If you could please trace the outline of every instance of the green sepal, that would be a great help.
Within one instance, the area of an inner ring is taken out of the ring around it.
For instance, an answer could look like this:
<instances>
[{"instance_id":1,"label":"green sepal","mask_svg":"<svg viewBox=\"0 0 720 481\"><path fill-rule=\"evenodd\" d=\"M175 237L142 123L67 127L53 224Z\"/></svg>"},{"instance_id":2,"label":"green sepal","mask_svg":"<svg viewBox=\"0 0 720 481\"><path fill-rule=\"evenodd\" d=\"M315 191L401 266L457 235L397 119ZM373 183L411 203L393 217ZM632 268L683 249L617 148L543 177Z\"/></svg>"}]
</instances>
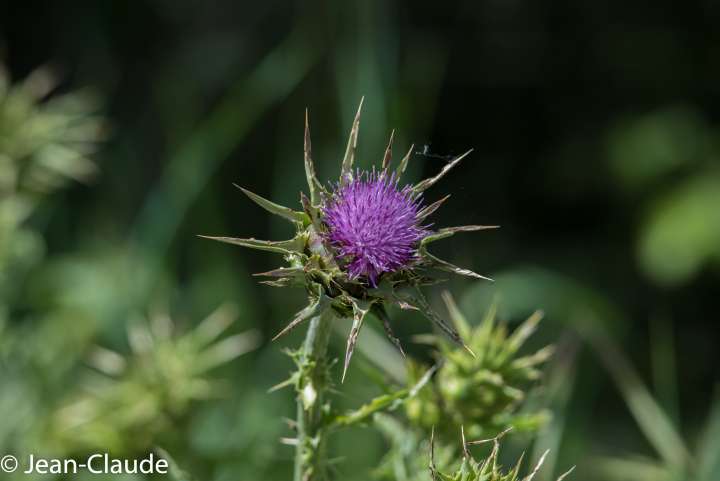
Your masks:
<instances>
[{"instance_id":1,"label":"green sepal","mask_svg":"<svg viewBox=\"0 0 720 481\"><path fill-rule=\"evenodd\" d=\"M448 200L452 196L449 194L437 201L425 207L418 212L417 217L418 220L423 220L429 216L437 210L444 202Z\"/></svg>"},{"instance_id":2,"label":"green sepal","mask_svg":"<svg viewBox=\"0 0 720 481\"><path fill-rule=\"evenodd\" d=\"M236 184L232 184L239 189L254 202L267 211L273 214L277 215L295 223L300 223L304 225L308 224L310 219L305 213L296 211L284 206L277 204L254 193Z\"/></svg>"},{"instance_id":3,"label":"green sepal","mask_svg":"<svg viewBox=\"0 0 720 481\"><path fill-rule=\"evenodd\" d=\"M343 183L351 181L353 176L352 169L355 157L357 145L357 141L359 129L361 112L364 99L364 96L360 102L350 133L346 150L342 163L340 179L341 183Z\"/></svg>"},{"instance_id":4,"label":"green sepal","mask_svg":"<svg viewBox=\"0 0 720 481\"><path fill-rule=\"evenodd\" d=\"M450 272L455 274L494 282L493 279L479 274L471 270L459 267L436 257L425 250L424 250L419 253L423 259L425 266L444 271Z\"/></svg>"},{"instance_id":5,"label":"green sepal","mask_svg":"<svg viewBox=\"0 0 720 481\"><path fill-rule=\"evenodd\" d=\"M394 130L392 130L391 133L388 144L385 151L382 162L382 171L385 172L387 171L392 160L392 147L394 139Z\"/></svg>"},{"instance_id":6,"label":"green sepal","mask_svg":"<svg viewBox=\"0 0 720 481\"><path fill-rule=\"evenodd\" d=\"M297 267L282 267L270 271L252 274L253 276L260 277L297 277L304 276L305 272L303 268Z\"/></svg>"},{"instance_id":7,"label":"green sepal","mask_svg":"<svg viewBox=\"0 0 720 481\"><path fill-rule=\"evenodd\" d=\"M271 241L259 240L252 238L246 238L220 237L200 235L201 238L208 239L249 248L271 252L286 255L294 255L303 252L306 241L305 236L299 235L292 239L283 241Z\"/></svg>"},{"instance_id":8,"label":"green sepal","mask_svg":"<svg viewBox=\"0 0 720 481\"><path fill-rule=\"evenodd\" d=\"M421 239L420 244L421 248L433 242L450 237L459 232L471 232L483 230L496 229L500 226L490 225L468 225L466 226L459 226L442 228L435 232Z\"/></svg>"},{"instance_id":9,"label":"green sepal","mask_svg":"<svg viewBox=\"0 0 720 481\"><path fill-rule=\"evenodd\" d=\"M396 171L397 176L398 180L406 170L411 156L414 148L414 144L412 145L411 145L408 151L404 157L402 158L400 163Z\"/></svg>"},{"instance_id":10,"label":"green sepal","mask_svg":"<svg viewBox=\"0 0 720 481\"><path fill-rule=\"evenodd\" d=\"M471 153L473 149L470 150L454 159L443 167L439 173L435 176L424 180L415 185L412 189L416 192L422 192L430 187L439 181L443 177L464 158Z\"/></svg>"},{"instance_id":11,"label":"green sepal","mask_svg":"<svg viewBox=\"0 0 720 481\"><path fill-rule=\"evenodd\" d=\"M324 190L321 183L317 180L314 163L312 158L309 119L309 114L307 108L305 114L304 152L304 164L306 176L310 194L310 199L313 205L319 205L320 199L320 193Z\"/></svg>"}]
</instances>

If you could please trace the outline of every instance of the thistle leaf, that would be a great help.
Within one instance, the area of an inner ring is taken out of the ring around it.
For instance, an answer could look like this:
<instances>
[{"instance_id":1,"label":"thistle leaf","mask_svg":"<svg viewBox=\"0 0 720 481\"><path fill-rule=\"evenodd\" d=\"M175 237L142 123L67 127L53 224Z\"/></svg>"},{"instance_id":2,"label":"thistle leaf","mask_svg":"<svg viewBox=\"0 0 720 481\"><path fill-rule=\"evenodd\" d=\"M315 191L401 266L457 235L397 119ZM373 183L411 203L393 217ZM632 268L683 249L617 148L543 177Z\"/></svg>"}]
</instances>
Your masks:
<instances>
[{"instance_id":1,"label":"thistle leaf","mask_svg":"<svg viewBox=\"0 0 720 481\"><path fill-rule=\"evenodd\" d=\"M409 160L414 148L414 144L412 145L411 145L408 151L405 156L401 159L401 161L396 172L398 178L406 171Z\"/></svg>"},{"instance_id":2,"label":"thistle leaf","mask_svg":"<svg viewBox=\"0 0 720 481\"><path fill-rule=\"evenodd\" d=\"M471 153L474 149L470 149L470 150L463 154L457 157L453 160L444 166L439 173L435 176L424 180L415 185L413 188L416 192L422 192L430 187L439 181L443 177L464 158Z\"/></svg>"},{"instance_id":3,"label":"thistle leaf","mask_svg":"<svg viewBox=\"0 0 720 481\"><path fill-rule=\"evenodd\" d=\"M343 159L340 180L343 182L352 180L352 169L355 157L360 122L360 118L364 97L362 97L351 129L345 155Z\"/></svg>"},{"instance_id":4,"label":"thistle leaf","mask_svg":"<svg viewBox=\"0 0 720 481\"><path fill-rule=\"evenodd\" d=\"M363 324L364 320L372 305L371 302L353 299L352 301L353 313L353 323L348 337L345 356L341 383L344 382L348 367L356 345L358 336Z\"/></svg>"},{"instance_id":5,"label":"thistle leaf","mask_svg":"<svg viewBox=\"0 0 720 481\"><path fill-rule=\"evenodd\" d=\"M311 153L311 143L309 121L309 114L306 108L305 117L304 150L304 159L305 171L310 194L310 198L313 205L318 205L320 200L319 194L322 189L322 186L317 178L314 164Z\"/></svg>"},{"instance_id":6,"label":"thistle leaf","mask_svg":"<svg viewBox=\"0 0 720 481\"><path fill-rule=\"evenodd\" d=\"M223 237L219 237L200 235L201 238L208 239L249 248L271 252L285 255L302 252L304 243L303 239L299 237L284 241L271 241L259 240L252 238L245 239L241 238Z\"/></svg>"},{"instance_id":7,"label":"thistle leaf","mask_svg":"<svg viewBox=\"0 0 720 481\"><path fill-rule=\"evenodd\" d=\"M252 200L268 212L277 215L293 222L298 222L302 223L309 222L308 216L304 213L295 211L287 207L277 204L254 193L236 184L232 184L239 189Z\"/></svg>"},{"instance_id":8,"label":"thistle leaf","mask_svg":"<svg viewBox=\"0 0 720 481\"><path fill-rule=\"evenodd\" d=\"M355 425L366 420L371 416L382 411L387 410L391 411L396 409L406 400L415 397L430 380L437 369L436 365L425 372L418 382L410 388L403 389L387 394L379 396L357 409L345 414L338 416L330 422L330 426L334 427Z\"/></svg>"},{"instance_id":9,"label":"thistle leaf","mask_svg":"<svg viewBox=\"0 0 720 481\"><path fill-rule=\"evenodd\" d=\"M384 155L382 163L382 170L387 171L391 162L392 158L392 148L394 137L394 130L392 130L388 144L386 149Z\"/></svg>"},{"instance_id":10,"label":"thistle leaf","mask_svg":"<svg viewBox=\"0 0 720 481\"><path fill-rule=\"evenodd\" d=\"M316 316L329 305L329 300L324 294L322 290L320 290L319 297L303 309L297 313L294 319L283 329L271 339L274 341L284 335L304 321Z\"/></svg>"}]
</instances>

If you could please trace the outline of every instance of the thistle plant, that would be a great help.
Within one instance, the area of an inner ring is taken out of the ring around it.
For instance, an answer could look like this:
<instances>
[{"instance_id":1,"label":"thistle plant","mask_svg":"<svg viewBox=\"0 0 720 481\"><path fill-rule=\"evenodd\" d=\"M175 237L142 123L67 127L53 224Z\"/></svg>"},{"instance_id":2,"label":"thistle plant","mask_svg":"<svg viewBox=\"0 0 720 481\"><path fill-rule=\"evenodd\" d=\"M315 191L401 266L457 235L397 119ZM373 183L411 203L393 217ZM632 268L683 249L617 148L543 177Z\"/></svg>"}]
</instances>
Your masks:
<instances>
[{"instance_id":1,"label":"thistle plant","mask_svg":"<svg viewBox=\"0 0 720 481\"><path fill-rule=\"evenodd\" d=\"M400 184L413 150L412 146L395 170L391 170L393 138L392 133L378 170L365 171L354 168L362 101L352 126L338 182L325 185L318 181L312 157L309 122L306 114L304 145L304 162L309 194L300 193L301 211L279 205L241 187L244 193L263 208L291 222L298 231L292 239L284 241L267 241L250 238L208 237L223 242L280 254L288 265L257 275L269 278L265 283L275 287L297 286L307 291L309 302L275 338L279 337L304 322L309 323L304 344L294 355L298 369L289 382L295 385L298 397L295 481L327 480L326 443L327 429L332 410L326 394L331 382L327 349L331 324L346 321L352 325L347 340L341 380L345 378L365 318L370 313L380 320L389 339L402 352L400 342L393 332L387 309L391 305L418 311L456 343L470 351L456 330L431 308L420 288L438 282L436 271L446 271L478 279L488 279L470 270L458 267L431 254L427 249L433 242L450 237L459 232L481 230L496 227L476 225L433 229L427 220L449 196L427 204L423 194L468 155L469 151L446 164L437 175L412 185Z\"/></svg>"},{"instance_id":2,"label":"thistle plant","mask_svg":"<svg viewBox=\"0 0 720 481\"><path fill-rule=\"evenodd\" d=\"M511 469L506 471L498 464L498 458L500 447L500 440L510 429L505 430L492 438L475 441L466 441L464 432L461 427L461 432L463 455L461 465L456 471L450 474L446 474L438 470L435 465L435 450L434 439L431 438L430 447L430 473L433 481L531 481L540 470L548 451L544 453L530 473L523 477L519 474L522 468L523 455ZM487 444L491 442L493 446L489 455L481 462L476 461L470 453L469 448L475 445ZM571 468L556 480L561 481L575 469Z\"/></svg>"},{"instance_id":3,"label":"thistle plant","mask_svg":"<svg viewBox=\"0 0 720 481\"><path fill-rule=\"evenodd\" d=\"M411 481L423 476L427 465L426 456L417 454L426 452L427 439L432 433L433 447L440 469L448 469L461 461L469 470L472 464L456 442L458 431L473 438L488 438L512 429L517 432L533 432L545 424L550 415L545 409L532 410L524 402L530 389L541 376L540 368L553 352L553 346L547 346L535 352L523 354L521 348L537 327L542 317L537 311L513 331L509 331L506 325L498 322L496 306L492 305L482 320L473 327L463 314L447 290L442 296L452 321L464 343L473 351L473 356L466 350L435 336L430 336L427 342L436 347L437 362L435 375L418 390L417 394L403 402L405 418L384 415L376 417L376 424L392 447L375 473L379 479L397 481ZM408 359L408 382L413 386L428 368L419 362ZM483 480L507 478L478 477ZM425 341L422 335L418 341Z\"/></svg>"},{"instance_id":4,"label":"thistle plant","mask_svg":"<svg viewBox=\"0 0 720 481\"><path fill-rule=\"evenodd\" d=\"M543 313L537 311L510 334L505 325L497 322L495 305L490 308L482 321L472 328L448 291L442 294L451 318L461 338L472 351L473 355L446 342L441 338L432 338L431 342L437 347L441 358L438 372L431 382L415 397L406 402L406 413L411 423L426 430L436 427L443 440L454 436L462 426L470 437L486 436L511 428L522 431L534 431L544 423L548 416L546 412L520 412L528 387L542 375L539 367L553 354L554 346L547 346L531 354L520 355L519 350L536 329ZM415 364L411 369L411 382L420 375L421 369Z\"/></svg>"},{"instance_id":5,"label":"thistle plant","mask_svg":"<svg viewBox=\"0 0 720 481\"><path fill-rule=\"evenodd\" d=\"M223 381L209 376L212 370L254 349L259 343L258 333L253 330L226 337L221 337L234 321L238 311L232 306L225 305L218 308L191 330L181 333L166 312L156 312L147 322L137 321L128 325L128 341L131 351L129 355L124 355L102 347L96 347L89 356L88 363L93 370L84 378L80 388L53 415L45 439L53 442L52 451L72 454L81 453L100 447L117 454L129 454L143 452L153 447L161 433L168 432L183 416L194 402L221 396L227 386Z\"/></svg>"},{"instance_id":6,"label":"thistle plant","mask_svg":"<svg viewBox=\"0 0 720 481\"><path fill-rule=\"evenodd\" d=\"M77 91L59 95L51 95L58 81L47 69L37 69L21 82L11 83L9 76L0 63L0 268L0 301L7 304L18 283L18 279L41 259L45 244L40 235L27 226L27 221L45 196L70 180L85 181L98 170L90 157L97 149L104 132L105 121L95 113L97 102L86 92Z\"/></svg>"}]
</instances>

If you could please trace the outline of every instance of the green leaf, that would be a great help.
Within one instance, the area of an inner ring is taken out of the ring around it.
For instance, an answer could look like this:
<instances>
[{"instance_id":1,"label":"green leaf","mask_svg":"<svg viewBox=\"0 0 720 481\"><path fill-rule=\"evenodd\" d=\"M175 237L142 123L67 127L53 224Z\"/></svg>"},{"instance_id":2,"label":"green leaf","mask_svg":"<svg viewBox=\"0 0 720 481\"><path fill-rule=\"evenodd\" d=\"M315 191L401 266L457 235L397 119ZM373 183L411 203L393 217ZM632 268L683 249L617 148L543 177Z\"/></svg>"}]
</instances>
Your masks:
<instances>
[{"instance_id":1,"label":"green leaf","mask_svg":"<svg viewBox=\"0 0 720 481\"><path fill-rule=\"evenodd\" d=\"M468 225L466 226L461 226L442 228L438 230L438 231L423 238L420 243L421 247L425 246L430 243L450 237L459 232L471 232L483 230L496 229L500 227L495 225Z\"/></svg>"},{"instance_id":2,"label":"green leaf","mask_svg":"<svg viewBox=\"0 0 720 481\"><path fill-rule=\"evenodd\" d=\"M444 166L439 173L435 176L424 180L415 185L413 188L416 192L422 192L424 191L439 181L443 177L464 158L471 153L473 149L471 149L463 154L457 157L453 160Z\"/></svg>"},{"instance_id":3,"label":"green leaf","mask_svg":"<svg viewBox=\"0 0 720 481\"><path fill-rule=\"evenodd\" d=\"M415 385L408 389L402 389L395 392L379 396L357 409L345 414L337 416L330 424L332 427L349 426L363 422L376 413L388 410L395 410L406 400L415 397L425 385L429 382L438 367L434 366L425 373L422 377Z\"/></svg>"},{"instance_id":4,"label":"green leaf","mask_svg":"<svg viewBox=\"0 0 720 481\"><path fill-rule=\"evenodd\" d=\"M245 239L241 238L206 236L200 235L201 238L208 239L249 248L271 252L286 255L303 252L304 242L303 237L298 237L284 241L271 241L259 240L252 238Z\"/></svg>"},{"instance_id":5,"label":"green leaf","mask_svg":"<svg viewBox=\"0 0 720 481\"><path fill-rule=\"evenodd\" d=\"M600 332L593 330L589 327L585 327L582 332L589 340L615 381L630 411L647 439L662 457L668 465L676 469L681 469L685 467L690 459L690 455L682 438L666 414L651 395L635 370L624 355L609 338Z\"/></svg>"},{"instance_id":6,"label":"green leaf","mask_svg":"<svg viewBox=\"0 0 720 481\"><path fill-rule=\"evenodd\" d=\"M341 182L352 180L352 169L356 153L358 133L359 132L360 118L364 97L362 97L360 102L351 130L344 158L343 158L340 178Z\"/></svg>"},{"instance_id":7,"label":"green leaf","mask_svg":"<svg viewBox=\"0 0 720 481\"><path fill-rule=\"evenodd\" d=\"M309 222L309 218L305 213L296 211L284 206L282 206L264 198L236 184L232 184L239 189L252 200L268 212L277 215L293 222L305 223Z\"/></svg>"}]
</instances>

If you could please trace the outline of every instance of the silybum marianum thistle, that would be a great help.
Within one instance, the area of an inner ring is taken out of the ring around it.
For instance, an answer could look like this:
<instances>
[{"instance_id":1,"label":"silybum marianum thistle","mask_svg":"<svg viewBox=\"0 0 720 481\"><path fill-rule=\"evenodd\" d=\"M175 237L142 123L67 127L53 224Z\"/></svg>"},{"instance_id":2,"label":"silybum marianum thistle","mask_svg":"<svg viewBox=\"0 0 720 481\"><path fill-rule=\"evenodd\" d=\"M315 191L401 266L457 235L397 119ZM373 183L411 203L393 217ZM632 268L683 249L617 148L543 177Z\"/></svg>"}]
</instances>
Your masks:
<instances>
[{"instance_id":1,"label":"silybum marianum thistle","mask_svg":"<svg viewBox=\"0 0 720 481\"><path fill-rule=\"evenodd\" d=\"M395 170L391 172L393 134L385 151L380 169L369 171L353 170L360 121L361 101L351 130L338 181L326 187L318 181L312 159L309 122L306 114L304 145L304 161L309 193L300 195L302 210L298 211L277 204L238 186L249 198L268 211L293 223L297 230L295 237L285 241L265 241L252 238L204 237L228 243L275 253L283 256L288 265L274 270L256 275L268 278L264 283L275 287L300 286L307 290L310 302L275 338L280 336L307 320L333 309L338 317L354 320L347 342L343 374L344 379L360 330L367 314L371 312L381 321L388 337L403 352L399 342L393 333L385 306L391 304L422 313L455 342L464 344L455 329L432 310L420 288L438 282L436 271L444 271L479 279L488 278L440 259L429 252L427 247L433 242L450 237L459 232L483 230L498 227L477 225L431 229L426 220L449 196L428 204L424 201L423 193L468 155L469 151L446 164L437 175L413 185L402 185L400 179L406 169L413 147L404 156Z\"/></svg>"}]
</instances>

